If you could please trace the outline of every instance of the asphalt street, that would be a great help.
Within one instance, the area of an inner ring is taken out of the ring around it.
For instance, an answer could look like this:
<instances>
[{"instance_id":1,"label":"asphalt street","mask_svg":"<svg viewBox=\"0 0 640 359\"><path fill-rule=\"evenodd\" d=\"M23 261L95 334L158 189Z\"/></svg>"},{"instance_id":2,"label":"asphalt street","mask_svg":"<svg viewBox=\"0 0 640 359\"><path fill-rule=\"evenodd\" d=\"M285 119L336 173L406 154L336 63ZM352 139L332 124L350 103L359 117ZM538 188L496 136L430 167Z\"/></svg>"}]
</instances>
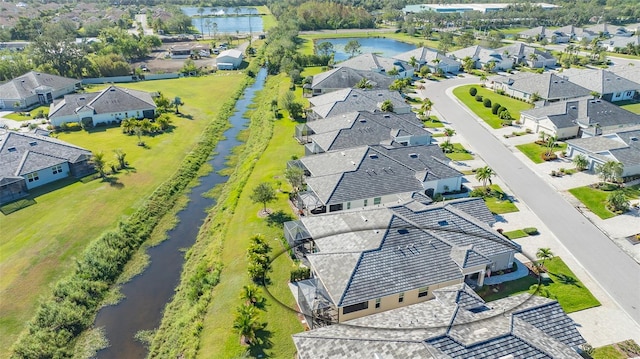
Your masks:
<instances>
[{"instance_id":1,"label":"asphalt street","mask_svg":"<svg viewBox=\"0 0 640 359\"><path fill-rule=\"evenodd\" d=\"M636 323L640 323L640 265L621 250L606 236L573 207L553 188L523 163L467 110L450 92L452 88L459 85L477 82L475 78L458 78L437 82L427 81L426 89L421 92L433 101L435 109L442 115L444 121L451 123L453 128L466 139L473 149L509 186L516 198L522 201L542 220L564 246L587 271Z\"/></svg>"}]
</instances>

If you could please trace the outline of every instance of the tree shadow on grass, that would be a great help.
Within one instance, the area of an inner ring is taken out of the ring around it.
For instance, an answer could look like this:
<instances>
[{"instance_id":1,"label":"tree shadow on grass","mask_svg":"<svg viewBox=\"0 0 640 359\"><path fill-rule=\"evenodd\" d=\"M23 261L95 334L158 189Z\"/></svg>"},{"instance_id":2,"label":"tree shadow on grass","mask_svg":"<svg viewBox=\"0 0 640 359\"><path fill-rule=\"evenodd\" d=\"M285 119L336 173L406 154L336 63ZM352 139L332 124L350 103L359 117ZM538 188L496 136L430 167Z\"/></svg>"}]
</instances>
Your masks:
<instances>
[{"instance_id":1,"label":"tree shadow on grass","mask_svg":"<svg viewBox=\"0 0 640 359\"><path fill-rule=\"evenodd\" d=\"M295 219L291 214L287 213L282 210L278 210L278 211L271 213L267 216L266 221L268 226L277 226L282 227L285 222L291 221Z\"/></svg>"},{"instance_id":2,"label":"tree shadow on grass","mask_svg":"<svg viewBox=\"0 0 640 359\"><path fill-rule=\"evenodd\" d=\"M120 189L124 188L124 184L121 182L119 182L117 177L113 176L105 176L102 181L105 182L109 183L110 187L117 188L115 189Z\"/></svg>"},{"instance_id":3,"label":"tree shadow on grass","mask_svg":"<svg viewBox=\"0 0 640 359\"><path fill-rule=\"evenodd\" d=\"M557 281L563 284L568 285L573 285L579 288L583 288L582 287L576 278L565 274L558 274L550 272L549 273L553 275L557 278Z\"/></svg>"},{"instance_id":4,"label":"tree shadow on grass","mask_svg":"<svg viewBox=\"0 0 640 359\"><path fill-rule=\"evenodd\" d=\"M179 113L175 115L177 116L176 117L182 118L184 119L193 120L193 116L191 114L187 114Z\"/></svg>"},{"instance_id":5,"label":"tree shadow on grass","mask_svg":"<svg viewBox=\"0 0 640 359\"><path fill-rule=\"evenodd\" d=\"M258 358L268 358L272 356L269 353L265 352L273 347L273 343L271 339L272 335L270 331L266 329L266 323L264 328L259 329L256 333L256 338L249 348L249 353L251 357Z\"/></svg>"}]
</instances>

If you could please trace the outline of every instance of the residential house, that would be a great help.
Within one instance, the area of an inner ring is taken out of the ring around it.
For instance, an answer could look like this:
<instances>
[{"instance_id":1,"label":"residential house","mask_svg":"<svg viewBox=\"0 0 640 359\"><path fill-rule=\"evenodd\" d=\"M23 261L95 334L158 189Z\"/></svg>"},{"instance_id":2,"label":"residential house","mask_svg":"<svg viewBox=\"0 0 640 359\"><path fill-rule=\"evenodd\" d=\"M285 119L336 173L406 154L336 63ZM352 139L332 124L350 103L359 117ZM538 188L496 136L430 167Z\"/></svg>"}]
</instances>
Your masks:
<instances>
[{"instance_id":1,"label":"residential house","mask_svg":"<svg viewBox=\"0 0 640 359\"><path fill-rule=\"evenodd\" d=\"M191 45L174 45L169 48L168 53L169 51L169 56L173 59L186 59L191 57L192 53Z\"/></svg>"},{"instance_id":2,"label":"residential house","mask_svg":"<svg viewBox=\"0 0 640 359\"><path fill-rule=\"evenodd\" d=\"M576 29L574 25L568 25L554 30L548 30L552 32L552 43L567 43L574 39Z\"/></svg>"},{"instance_id":3,"label":"residential house","mask_svg":"<svg viewBox=\"0 0 640 359\"><path fill-rule=\"evenodd\" d=\"M608 161L615 161L623 164L623 170L622 177L640 176L640 129L615 132L596 137L590 137L574 139L567 141L567 153L569 157L574 157L580 154L584 155L588 160L588 169L593 170L597 165L602 164Z\"/></svg>"},{"instance_id":4,"label":"residential house","mask_svg":"<svg viewBox=\"0 0 640 359\"><path fill-rule=\"evenodd\" d=\"M395 78L409 78L413 76L414 70L407 62L396 59L384 57L373 53L365 53L341 62L337 64L337 66L349 68L362 71L372 71L380 73L387 74L391 71L394 70L398 71L397 75L394 75Z\"/></svg>"},{"instance_id":5,"label":"residential house","mask_svg":"<svg viewBox=\"0 0 640 359\"><path fill-rule=\"evenodd\" d=\"M607 51L616 52L620 49L624 49L626 47L630 45L632 46L636 46L640 45L640 35L630 36L615 36L604 40L599 43L604 46Z\"/></svg>"},{"instance_id":6,"label":"residential house","mask_svg":"<svg viewBox=\"0 0 640 359\"><path fill-rule=\"evenodd\" d=\"M243 59L243 55L242 51L235 49L229 49L219 53L219 54L216 58L216 66L218 70L234 70L239 68L242 63Z\"/></svg>"},{"instance_id":7,"label":"residential house","mask_svg":"<svg viewBox=\"0 0 640 359\"><path fill-rule=\"evenodd\" d=\"M110 86L99 92L67 95L61 100L55 102L50 106L49 119L52 125L58 127L65 123L83 123L95 126L101 124L117 123L126 118L147 118L154 119L156 106L150 94L146 92L113 86Z\"/></svg>"},{"instance_id":8,"label":"residential house","mask_svg":"<svg viewBox=\"0 0 640 359\"><path fill-rule=\"evenodd\" d=\"M535 47L529 46L521 42L515 42L515 43L493 50L505 57L513 59L514 64L524 64L532 68L551 68L556 67L557 59L548 52Z\"/></svg>"},{"instance_id":9,"label":"residential house","mask_svg":"<svg viewBox=\"0 0 640 359\"><path fill-rule=\"evenodd\" d=\"M539 26L534 28L525 30L517 34L519 38L528 39L533 39L534 41L538 41L543 39L547 37L547 32L551 31L547 30L545 26Z\"/></svg>"},{"instance_id":10,"label":"residential house","mask_svg":"<svg viewBox=\"0 0 640 359\"><path fill-rule=\"evenodd\" d=\"M84 149L50 137L29 133L0 130L0 159L0 204L8 203L28 195L29 190L57 180L69 177L82 177L95 171L89 163L91 152Z\"/></svg>"},{"instance_id":11,"label":"residential house","mask_svg":"<svg viewBox=\"0 0 640 359\"><path fill-rule=\"evenodd\" d=\"M581 42L584 41L590 42L594 39L598 38L601 35L597 32L595 32L588 29L582 28L574 28L574 39Z\"/></svg>"},{"instance_id":12,"label":"residential house","mask_svg":"<svg viewBox=\"0 0 640 359\"><path fill-rule=\"evenodd\" d=\"M469 47L452 52L447 55L454 58L463 65L465 58L471 58L474 62L476 68L482 68L489 63L494 63L495 67L494 70L498 71L511 69L514 64L514 60L507 56L492 49L485 48L477 45Z\"/></svg>"},{"instance_id":13,"label":"residential house","mask_svg":"<svg viewBox=\"0 0 640 359\"><path fill-rule=\"evenodd\" d=\"M366 110L371 112L380 111L383 103L387 100L391 101L393 108L393 113L398 114L407 114L411 113L411 105L407 103L399 92L386 89L369 89L371 90L346 88L310 98L308 98L311 106L307 111L307 121L311 121L340 115L351 112Z\"/></svg>"},{"instance_id":14,"label":"residential house","mask_svg":"<svg viewBox=\"0 0 640 359\"><path fill-rule=\"evenodd\" d=\"M578 331L574 322L563 310L557 301L524 293L486 303L472 290L463 283L433 290L434 299L344 322L344 325L332 325L292 335L297 352L297 359L327 358L343 359L350 358L419 358L423 359L512 358L552 358L581 359L578 347L586 342Z\"/></svg>"},{"instance_id":15,"label":"residential house","mask_svg":"<svg viewBox=\"0 0 640 359\"><path fill-rule=\"evenodd\" d=\"M311 238L302 244L308 249L304 258L308 263L313 276L306 284L315 288L309 297L299 296L300 307L307 316L314 316L306 308L327 307L326 313L332 313L325 324L342 323L349 320L430 300L437 289L466 282L473 286L483 287L485 276L493 272L512 268L515 261L514 254L520 252L519 245L507 239L491 228L489 224L457 207L456 203L428 205L413 201L392 207L360 211L350 211L318 216L304 217L297 223ZM466 209L486 207L482 201L471 199L476 204Z\"/></svg>"},{"instance_id":16,"label":"residential house","mask_svg":"<svg viewBox=\"0 0 640 359\"><path fill-rule=\"evenodd\" d=\"M446 55L434 49L426 47L422 47L396 55L393 58L403 61L410 64L414 58L416 62L415 70L419 70L423 66L427 65L433 74L439 69L445 73L454 73L460 71L460 63L453 58Z\"/></svg>"},{"instance_id":17,"label":"residential house","mask_svg":"<svg viewBox=\"0 0 640 359\"><path fill-rule=\"evenodd\" d=\"M559 75L573 83L581 86L593 92L599 94L600 98L610 102L629 100L635 96L636 90L640 90L640 83L634 82L607 70L601 69L572 69L563 70Z\"/></svg>"},{"instance_id":18,"label":"residential house","mask_svg":"<svg viewBox=\"0 0 640 359\"><path fill-rule=\"evenodd\" d=\"M463 174L448 165L449 160L437 145L407 146L396 147L377 145L364 147L359 151L355 149L347 155L347 151L340 151L340 155L329 153L316 155L322 157L301 160L302 165L310 173L320 173L320 175L307 177L306 182L308 190L307 196L310 201L300 203L300 208L314 214L360 208L384 206L405 201L418 191L431 197L435 194L462 190ZM339 160L342 165L335 165Z\"/></svg>"},{"instance_id":19,"label":"residential house","mask_svg":"<svg viewBox=\"0 0 640 359\"><path fill-rule=\"evenodd\" d=\"M367 81L367 85L372 89L381 89L386 90L393 82L395 78L373 71L366 71L343 67L337 67L333 69L313 76L312 83L305 88L305 95L308 94L312 96L316 96L343 89L356 87L363 79ZM309 91L306 91L308 86Z\"/></svg>"},{"instance_id":20,"label":"residential house","mask_svg":"<svg viewBox=\"0 0 640 359\"><path fill-rule=\"evenodd\" d=\"M557 75L549 73L539 74L524 72L508 76L496 76L491 78L493 85L494 91L503 91L508 95L527 101L532 101L536 98L549 102L553 102L587 96L591 94L590 90L569 81Z\"/></svg>"},{"instance_id":21,"label":"residential house","mask_svg":"<svg viewBox=\"0 0 640 359\"><path fill-rule=\"evenodd\" d=\"M543 107L522 111L520 120L524 126L531 129L535 132L543 131L560 139L598 136L634 126L640 125L640 116L608 102L590 97L558 102Z\"/></svg>"},{"instance_id":22,"label":"residential house","mask_svg":"<svg viewBox=\"0 0 640 359\"><path fill-rule=\"evenodd\" d=\"M391 145L401 145L410 146L427 144L431 143L431 134L412 113L403 115L381 112L356 111L326 118L321 120L308 122L297 126L295 136L301 143L305 143L305 154L308 155L367 145L376 145L380 144Z\"/></svg>"},{"instance_id":23,"label":"residential house","mask_svg":"<svg viewBox=\"0 0 640 359\"><path fill-rule=\"evenodd\" d=\"M52 103L54 99L58 98L67 94L73 92L81 86L80 80L67 78L59 76L38 72L32 71L25 74L0 85L0 110L17 110L28 109L33 107Z\"/></svg>"},{"instance_id":24,"label":"residential house","mask_svg":"<svg viewBox=\"0 0 640 359\"><path fill-rule=\"evenodd\" d=\"M608 37L611 35L609 31L609 29L611 25L604 22L605 23L600 23L590 26L584 29L599 36ZM612 26L612 29L615 34L615 31Z\"/></svg>"},{"instance_id":25,"label":"residential house","mask_svg":"<svg viewBox=\"0 0 640 359\"><path fill-rule=\"evenodd\" d=\"M616 66L608 67L607 71L610 71L621 77L633 82L640 84L640 71L637 66L625 66L620 65ZM636 94L640 93L640 87L636 87Z\"/></svg>"}]
</instances>

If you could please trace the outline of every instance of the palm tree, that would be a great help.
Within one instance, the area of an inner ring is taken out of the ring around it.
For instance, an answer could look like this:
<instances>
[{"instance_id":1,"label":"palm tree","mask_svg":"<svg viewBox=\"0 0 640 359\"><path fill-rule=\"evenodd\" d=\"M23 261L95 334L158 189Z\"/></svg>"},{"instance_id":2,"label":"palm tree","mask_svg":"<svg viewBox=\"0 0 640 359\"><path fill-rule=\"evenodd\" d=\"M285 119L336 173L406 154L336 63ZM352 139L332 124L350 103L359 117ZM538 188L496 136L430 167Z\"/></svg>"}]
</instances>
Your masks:
<instances>
[{"instance_id":1,"label":"palm tree","mask_svg":"<svg viewBox=\"0 0 640 359\"><path fill-rule=\"evenodd\" d=\"M208 35L211 40L211 29L212 23L213 23L211 19L207 18L205 21L205 25L208 30Z\"/></svg>"},{"instance_id":2,"label":"palm tree","mask_svg":"<svg viewBox=\"0 0 640 359\"><path fill-rule=\"evenodd\" d=\"M415 70L416 68L417 63L418 63L416 58L414 57L416 56L411 56L409 60L409 63Z\"/></svg>"},{"instance_id":3,"label":"palm tree","mask_svg":"<svg viewBox=\"0 0 640 359\"><path fill-rule=\"evenodd\" d=\"M257 315L257 309L253 306L246 306L244 305L239 307L233 325L234 330L240 335L242 344L249 345L255 340L257 331L263 328L265 326L258 322Z\"/></svg>"},{"instance_id":4,"label":"palm tree","mask_svg":"<svg viewBox=\"0 0 640 359\"><path fill-rule=\"evenodd\" d=\"M200 33L203 34L204 34L203 27L203 15L205 11L206 10L202 7L199 7L197 10L197 11L199 15L200 29Z\"/></svg>"},{"instance_id":5,"label":"palm tree","mask_svg":"<svg viewBox=\"0 0 640 359\"><path fill-rule=\"evenodd\" d=\"M544 262L548 259L550 259L554 257L554 255L550 248L539 248L537 252L536 253L536 257L540 260L542 261L542 265L544 265Z\"/></svg>"},{"instance_id":6,"label":"palm tree","mask_svg":"<svg viewBox=\"0 0 640 359\"><path fill-rule=\"evenodd\" d=\"M624 212L628 210L630 205L629 200L625 194L623 190L617 190L610 193L607 197L607 204L610 209L614 212Z\"/></svg>"},{"instance_id":7,"label":"palm tree","mask_svg":"<svg viewBox=\"0 0 640 359\"><path fill-rule=\"evenodd\" d=\"M487 62L484 66L484 68L487 73L492 73L496 66L496 63L493 61L489 61L491 62Z\"/></svg>"},{"instance_id":8,"label":"palm tree","mask_svg":"<svg viewBox=\"0 0 640 359\"><path fill-rule=\"evenodd\" d=\"M355 87L361 89L371 89L373 86L371 82L367 79L363 77L356 85Z\"/></svg>"},{"instance_id":9,"label":"palm tree","mask_svg":"<svg viewBox=\"0 0 640 359\"><path fill-rule=\"evenodd\" d=\"M433 105L433 103L429 98L425 98L421 107L421 111L424 113L427 118L429 118Z\"/></svg>"},{"instance_id":10,"label":"palm tree","mask_svg":"<svg viewBox=\"0 0 640 359\"><path fill-rule=\"evenodd\" d=\"M455 135L455 130L451 128L444 128L444 134L446 137L446 143L449 144L452 136Z\"/></svg>"},{"instance_id":11,"label":"palm tree","mask_svg":"<svg viewBox=\"0 0 640 359\"><path fill-rule=\"evenodd\" d=\"M557 136L553 135L555 136L549 136L547 139L546 148L547 146L546 156L549 157L554 152L553 149L554 149L557 142Z\"/></svg>"},{"instance_id":12,"label":"palm tree","mask_svg":"<svg viewBox=\"0 0 640 359\"><path fill-rule=\"evenodd\" d=\"M588 166L588 161L587 157L581 154L577 154L573 159L573 163L577 166L575 167L580 171L584 171Z\"/></svg>"},{"instance_id":13,"label":"palm tree","mask_svg":"<svg viewBox=\"0 0 640 359\"><path fill-rule=\"evenodd\" d=\"M126 160L125 161L126 153L121 149L115 149L114 151L113 149L114 155L118 163L120 169L123 169L127 167Z\"/></svg>"},{"instance_id":14,"label":"palm tree","mask_svg":"<svg viewBox=\"0 0 640 359\"><path fill-rule=\"evenodd\" d=\"M477 168L475 176L477 180L481 182L483 187L487 188L487 181L491 186L492 182L491 177L495 176L495 172L488 166Z\"/></svg>"},{"instance_id":15,"label":"palm tree","mask_svg":"<svg viewBox=\"0 0 640 359\"><path fill-rule=\"evenodd\" d=\"M596 173L601 177L604 182L610 182L612 183L618 180L622 175L624 167L622 163L615 161L608 161L603 164L596 166Z\"/></svg>"},{"instance_id":16,"label":"palm tree","mask_svg":"<svg viewBox=\"0 0 640 359\"><path fill-rule=\"evenodd\" d=\"M546 142L548 134L544 131L540 131L539 133L539 137L540 141L545 142Z\"/></svg>"},{"instance_id":17,"label":"palm tree","mask_svg":"<svg viewBox=\"0 0 640 359\"><path fill-rule=\"evenodd\" d=\"M463 68L466 72L471 73L475 67L475 63L474 61L470 56L466 56L463 60L462 65L463 63Z\"/></svg>"},{"instance_id":18,"label":"palm tree","mask_svg":"<svg viewBox=\"0 0 640 359\"><path fill-rule=\"evenodd\" d=\"M259 287L253 284L249 284L244 286L241 293L240 299L244 301L248 305L254 305L259 302L261 298L260 293Z\"/></svg>"},{"instance_id":19,"label":"palm tree","mask_svg":"<svg viewBox=\"0 0 640 359\"><path fill-rule=\"evenodd\" d=\"M211 30L213 30L213 34L214 38L217 38L218 24L215 22L213 22L211 26Z\"/></svg>"},{"instance_id":20,"label":"palm tree","mask_svg":"<svg viewBox=\"0 0 640 359\"><path fill-rule=\"evenodd\" d=\"M538 59L538 55L536 53L532 53L529 55L529 59L531 62L531 67L534 67L535 63Z\"/></svg>"},{"instance_id":21,"label":"palm tree","mask_svg":"<svg viewBox=\"0 0 640 359\"><path fill-rule=\"evenodd\" d=\"M105 177L105 172L106 162L104 158L104 153L102 151L94 153L91 159L91 163L95 169L98 173L101 178Z\"/></svg>"},{"instance_id":22,"label":"palm tree","mask_svg":"<svg viewBox=\"0 0 640 359\"><path fill-rule=\"evenodd\" d=\"M137 122L137 120L133 119L125 119L121 121L120 126L122 128L122 132L126 134L130 134L134 132L134 128Z\"/></svg>"},{"instance_id":23,"label":"palm tree","mask_svg":"<svg viewBox=\"0 0 640 359\"><path fill-rule=\"evenodd\" d=\"M488 79L485 73L483 73L480 75L480 79L483 85L484 85L484 84L487 80Z\"/></svg>"}]
</instances>

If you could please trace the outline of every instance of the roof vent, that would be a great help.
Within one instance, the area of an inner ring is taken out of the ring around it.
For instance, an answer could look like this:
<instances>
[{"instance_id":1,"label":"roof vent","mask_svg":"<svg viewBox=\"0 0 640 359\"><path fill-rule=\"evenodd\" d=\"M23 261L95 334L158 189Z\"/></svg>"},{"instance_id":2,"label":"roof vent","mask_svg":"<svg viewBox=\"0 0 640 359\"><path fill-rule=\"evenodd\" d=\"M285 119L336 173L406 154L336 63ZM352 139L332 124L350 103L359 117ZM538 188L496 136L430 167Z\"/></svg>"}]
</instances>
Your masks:
<instances>
[{"instance_id":1,"label":"roof vent","mask_svg":"<svg viewBox=\"0 0 640 359\"><path fill-rule=\"evenodd\" d=\"M9 150L7 151L11 152L15 152L18 150L14 147L11 147L7 149Z\"/></svg>"},{"instance_id":2,"label":"roof vent","mask_svg":"<svg viewBox=\"0 0 640 359\"><path fill-rule=\"evenodd\" d=\"M360 119L359 122L364 123L366 123L366 119Z\"/></svg>"},{"instance_id":3,"label":"roof vent","mask_svg":"<svg viewBox=\"0 0 640 359\"><path fill-rule=\"evenodd\" d=\"M29 142L29 145L32 146L36 146L37 144L37 142L33 141L34 142Z\"/></svg>"},{"instance_id":4,"label":"roof vent","mask_svg":"<svg viewBox=\"0 0 640 359\"><path fill-rule=\"evenodd\" d=\"M575 110L578 108L575 106L570 106L570 109Z\"/></svg>"},{"instance_id":5,"label":"roof vent","mask_svg":"<svg viewBox=\"0 0 640 359\"><path fill-rule=\"evenodd\" d=\"M377 159L378 157L378 155L376 154L371 154L370 153L369 158L373 159Z\"/></svg>"},{"instance_id":6,"label":"roof vent","mask_svg":"<svg viewBox=\"0 0 640 359\"><path fill-rule=\"evenodd\" d=\"M363 215L361 215L361 219L362 218L364 222L368 222L368 219Z\"/></svg>"},{"instance_id":7,"label":"roof vent","mask_svg":"<svg viewBox=\"0 0 640 359\"><path fill-rule=\"evenodd\" d=\"M382 116L385 118L390 118L390 115L386 114Z\"/></svg>"},{"instance_id":8,"label":"roof vent","mask_svg":"<svg viewBox=\"0 0 640 359\"><path fill-rule=\"evenodd\" d=\"M409 233L408 229L398 229L397 233L398 232L400 234L407 234Z\"/></svg>"},{"instance_id":9,"label":"roof vent","mask_svg":"<svg viewBox=\"0 0 640 359\"><path fill-rule=\"evenodd\" d=\"M638 141L638 138L636 137L630 137L630 140L633 141Z\"/></svg>"},{"instance_id":10,"label":"roof vent","mask_svg":"<svg viewBox=\"0 0 640 359\"><path fill-rule=\"evenodd\" d=\"M84 97L79 97L79 100L86 100L86 98Z\"/></svg>"},{"instance_id":11,"label":"roof vent","mask_svg":"<svg viewBox=\"0 0 640 359\"><path fill-rule=\"evenodd\" d=\"M109 89L109 91L114 92L116 91L116 89L112 87L112 88Z\"/></svg>"},{"instance_id":12,"label":"roof vent","mask_svg":"<svg viewBox=\"0 0 640 359\"><path fill-rule=\"evenodd\" d=\"M419 155L416 153L410 153L408 156L411 158L418 158Z\"/></svg>"},{"instance_id":13,"label":"roof vent","mask_svg":"<svg viewBox=\"0 0 640 359\"><path fill-rule=\"evenodd\" d=\"M438 221L438 225L441 226L445 226L449 224L447 220L440 220L442 221Z\"/></svg>"},{"instance_id":14,"label":"roof vent","mask_svg":"<svg viewBox=\"0 0 640 359\"><path fill-rule=\"evenodd\" d=\"M378 93L377 96L381 97L384 95L382 93Z\"/></svg>"}]
</instances>

